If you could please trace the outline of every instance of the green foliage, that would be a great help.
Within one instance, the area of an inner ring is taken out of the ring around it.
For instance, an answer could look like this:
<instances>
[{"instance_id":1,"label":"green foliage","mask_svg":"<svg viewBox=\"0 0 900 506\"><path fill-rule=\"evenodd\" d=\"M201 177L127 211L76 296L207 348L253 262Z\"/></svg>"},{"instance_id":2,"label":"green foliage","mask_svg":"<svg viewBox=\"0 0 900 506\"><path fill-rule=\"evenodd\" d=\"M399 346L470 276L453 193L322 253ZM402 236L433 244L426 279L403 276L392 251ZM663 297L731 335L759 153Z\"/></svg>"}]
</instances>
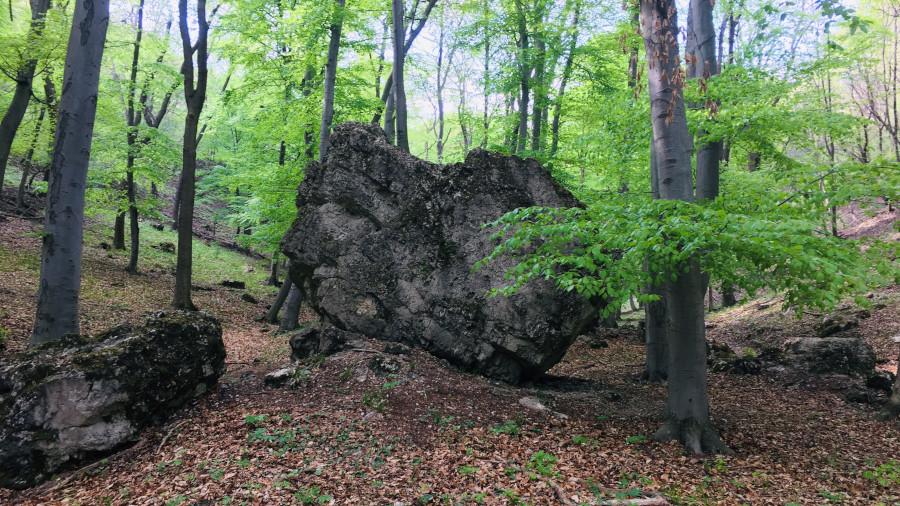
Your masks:
<instances>
[{"instance_id":1,"label":"green foliage","mask_svg":"<svg viewBox=\"0 0 900 506\"><path fill-rule=\"evenodd\" d=\"M491 432L495 434L499 434L518 435L520 432L520 427L519 423L513 420L509 420L499 425L495 426L491 428Z\"/></svg>"},{"instance_id":2,"label":"green foliage","mask_svg":"<svg viewBox=\"0 0 900 506\"><path fill-rule=\"evenodd\" d=\"M528 468L542 476L549 477L555 476L559 473L555 469L555 467L558 462L558 458L551 454L541 450L532 454L529 459Z\"/></svg>"},{"instance_id":3,"label":"green foliage","mask_svg":"<svg viewBox=\"0 0 900 506\"><path fill-rule=\"evenodd\" d=\"M457 468L457 473L463 476L473 475L478 472L478 467L473 466L469 465L464 465Z\"/></svg>"},{"instance_id":4,"label":"green foliage","mask_svg":"<svg viewBox=\"0 0 900 506\"><path fill-rule=\"evenodd\" d=\"M888 488L900 486L900 461L891 460L882 464L863 471L863 477L868 480L878 485L879 487Z\"/></svg>"},{"instance_id":5,"label":"green foliage","mask_svg":"<svg viewBox=\"0 0 900 506\"><path fill-rule=\"evenodd\" d=\"M369 391L364 393L362 399L362 404L378 412L383 412L388 404L384 389L376 389L378 390Z\"/></svg>"},{"instance_id":6,"label":"green foliage","mask_svg":"<svg viewBox=\"0 0 900 506\"><path fill-rule=\"evenodd\" d=\"M625 443L627 444L633 445L646 443L648 440L647 436L640 434L636 435L633 435L626 437Z\"/></svg>"},{"instance_id":7,"label":"green foliage","mask_svg":"<svg viewBox=\"0 0 900 506\"><path fill-rule=\"evenodd\" d=\"M265 423L268 419L268 415L264 414L254 415L246 415L244 419L244 423L250 426L255 427L259 426Z\"/></svg>"},{"instance_id":8,"label":"green foliage","mask_svg":"<svg viewBox=\"0 0 900 506\"><path fill-rule=\"evenodd\" d=\"M295 501L304 505L327 504L333 500L331 495L321 492L320 488L316 486L310 486L302 489L296 492L293 497Z\"/></svg>"},{"instance_id":9,"label":"green foliage","mask_svg":"<svg viewBox=\"0 0 900 506\"><path fill-rule=\"evenodd\" d=\"M488 225L497 228L501 241L491 254L477 264L476 268L503 255L514 257L517 263L505 273L510 283L492 293L508 296L533 279L552 279L562 290L575 292L585 297L599 297L609 301L607 313L627 302L629 295L647 302L651 297L641 292L647 284L665 282L681 273L689 259L696 259L703 270L713 278L753 293L763 288L784 291L784 306L798 311L806 307L831 308L844 296L859 294L876 281L889 282L899 274L891 259L897 245L872 245L863 253L860 241L835 238L824 232L818 223L791 209L780 209L771 192L760 194L752 205L722 197L710 205L648 199L624 195L613 195L584 209L553 209L539 208L517 209Z\"/></svg>"}]
</instances>

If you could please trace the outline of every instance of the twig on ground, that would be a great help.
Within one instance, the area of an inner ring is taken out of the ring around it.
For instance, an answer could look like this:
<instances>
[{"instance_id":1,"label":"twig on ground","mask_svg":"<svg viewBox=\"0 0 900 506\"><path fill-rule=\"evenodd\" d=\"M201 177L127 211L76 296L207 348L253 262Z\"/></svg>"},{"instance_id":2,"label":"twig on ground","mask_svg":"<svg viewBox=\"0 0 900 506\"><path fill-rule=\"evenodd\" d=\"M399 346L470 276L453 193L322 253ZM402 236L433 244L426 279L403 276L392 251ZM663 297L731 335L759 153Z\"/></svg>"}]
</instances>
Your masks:
<instances>
[{"instance_id":1,"label":"twig on ground","mask_svg":"<svg viewBox=\"0 0 900 506\"><path fill-rule=\"evenodd\" d=\"M186 422L186 420L182 420L171 427L161 441L157 449L156 453L158 454L161 450L169 438L173 433L173 432Z\"/></svg>"}]
</instances>

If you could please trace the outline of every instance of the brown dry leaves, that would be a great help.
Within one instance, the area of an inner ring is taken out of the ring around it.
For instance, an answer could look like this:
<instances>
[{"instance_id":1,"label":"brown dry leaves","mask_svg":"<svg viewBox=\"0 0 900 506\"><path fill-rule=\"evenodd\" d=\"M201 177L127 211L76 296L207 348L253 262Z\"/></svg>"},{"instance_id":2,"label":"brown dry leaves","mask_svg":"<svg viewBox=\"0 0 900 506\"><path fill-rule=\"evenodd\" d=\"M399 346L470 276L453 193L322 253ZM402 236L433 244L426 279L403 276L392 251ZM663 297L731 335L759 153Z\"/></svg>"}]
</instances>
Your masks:
<instances>
[{"instance_id":1,"label":"brown dry leaves","mask_svg":"<svg viewBox=\"0 0 900 506\"><path fill-rule=\"evenodd\" d=\"M874 421L871 411L845 404L837 394L808 385L787 386L771 376L710 375L711 402L716 424L737 456L701 459L685 455L678 445L646 441L660 423L665 387L641 384L633 379L642 368L643 348L628 330L605 332L609 348L591 346L596 337L579 339L553 373L558 377L527 387L511 387L458 371L420 350L404 357L404 371L395 377L375 375L367 365L379 353L348 351L304 368L302 386L296 390L264 388L260 376L287 361L287 346L268 326L254 321L262 306L254 310L239 300L240 291L197 292L197 303L223 319L230 369L215 391L159 428L148 430L137 445L90 469L25 492L0 491L0 502L23 504L225 504L315 504L413 504L419 501L459 504L559 504L559 490L572 502L595 503L597 491L606 499L638 492L660 492L676 503L765 504L820 504L839 497L850 505L900 502L898 488L882 487L862 475L865 470L900 456L900 426ZM86 274L95 289L109 290L110 304L87 305L87 327L94 330L168 303L171 278L164 272L126 279L101 251L88 248ZM33 283L29 269L2 266L3 324L19 334L30 327ZM37 239L24 237L22 227L9 233L5 222L0 237L18 241L16 248L36 256ZM716 335L747 330L753 321L733 317L714 320ZM517 400L525 395L539 398L554 413L527 411ZM382 349L373 340L366 349Z\"/></svg>"}]
</instances>

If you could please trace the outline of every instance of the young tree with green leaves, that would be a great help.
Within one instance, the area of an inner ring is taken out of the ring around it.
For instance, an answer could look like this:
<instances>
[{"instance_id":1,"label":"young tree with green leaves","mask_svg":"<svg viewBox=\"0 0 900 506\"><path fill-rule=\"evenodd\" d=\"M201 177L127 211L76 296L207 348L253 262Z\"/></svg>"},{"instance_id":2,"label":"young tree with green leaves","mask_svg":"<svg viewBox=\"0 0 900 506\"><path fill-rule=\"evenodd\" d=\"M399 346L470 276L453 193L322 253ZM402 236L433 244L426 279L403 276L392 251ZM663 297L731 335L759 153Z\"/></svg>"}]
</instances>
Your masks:
<instances>
[{"instance_id":1,"label":"young tree with green leaves","mask_svg":"<svg viewBox=\"0 0 900 506\"><path fill-rule=\"evenodd\" d=\"M191 298L193 225L195 197L195 183L197 163L197 147L200 139L199 120L206 98L208 78L208 37L210 26L206 10L206 0L197 0L197 13L198 32L196 42L192 41L188 17L187 0L179 0L178 6L179 18L179 28L182 44L183 63L181 69L183 81L186 112L182 151L182 167L178 190L177 255L174 296L172 304L175 308L191 310L196 310ZM196 69L194 61L196 53Z\"/></svg>"},{"instance_id":2,"label":"young tree with green leaves","mask_svg":"<svg viewBox=\"0 0 900 506\"><path fill-rule=\"evenodd\" d=\"M47 13L51 6L51 0L30 0L31 14L31 22L26 45L23 49L24 60L15 72L15 91L7 109L0 123L0 191L2 188L6 169L13 142L27 110L32 94L32 84L38 62L34 55L38 53L36 48L40 43L44 31Z\"/></svg>"}]
</instances>

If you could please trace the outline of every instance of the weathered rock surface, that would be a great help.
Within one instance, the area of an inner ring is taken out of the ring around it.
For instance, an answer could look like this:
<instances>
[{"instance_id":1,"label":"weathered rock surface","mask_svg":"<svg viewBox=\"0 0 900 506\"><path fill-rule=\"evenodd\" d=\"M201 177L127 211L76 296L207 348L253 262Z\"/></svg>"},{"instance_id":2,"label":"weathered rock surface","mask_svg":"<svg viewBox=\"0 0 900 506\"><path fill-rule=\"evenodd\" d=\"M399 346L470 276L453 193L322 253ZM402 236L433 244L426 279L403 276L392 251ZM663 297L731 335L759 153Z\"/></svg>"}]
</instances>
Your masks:
<instances>
[{"instance_id":1,"label":"weathered rock surface","mask_svg":"<svg viewBox=\"0 0 900 506\"><path fill-rule=\"evenodd\" d=\"M799 366L813 373L835 373L855 375L867 377L873 373L876 359L874 351L862 338L854 337L828 337L824 338L800 338L788 343L785 358L787 364Z\"/></svg>"},{"instance_id":2,"label":"weathered rock surface","mask_svg":"<svg viewBox=\"0 0 900 506\"><path fill-rule=\"evenodd\" d=\"M316 355L331 355L347 347L350 343L363 337L363 336L328 325L311 325L292 333L288 340L291 350L291 360L298 361Z\"/></svg>"},{"instance_id":3,"label":"weathered rock surface","mask_svg":"<svg viewBox=\"0 0 900 506\"><path fill-rule=\"evenodd\" d=\"M150 314L141 326L120 326L96 337L75 336L9 357L0 358L0 487L24 488L46 480L54 473L114 451L134 441L143 428L163 420L175 410L212 387L225 369L225 354L221 328L217 320L205 313L167 311Z\"/></svg>"},{"instance_id":4,"label":"weathered rock surface","mask_svg":"<svg viewBox=\"0 0 900 506\"><path fill-rule=\"evenodd\" d=\"M464 163L442 166L419 160L389 145L378 127L349 123L336 128L325 164L311 163L297 195L298 217L281 245L291 261L291 279L304 289L308 302L328 324L371 337L419 346L465 369L512 382L538 375L557 363L577 335L597 318L598 308L573 294L563 294L548 282L535 282L511 298L485 296L489 289L503 285L503 273L513 262L507 258L474 273L471 266L490 252L495 244L491 231L481 226L516 208L533 206L570 207L580 204L536 162L477 150L470 153Z\"/></svg>"}]
</instances>

